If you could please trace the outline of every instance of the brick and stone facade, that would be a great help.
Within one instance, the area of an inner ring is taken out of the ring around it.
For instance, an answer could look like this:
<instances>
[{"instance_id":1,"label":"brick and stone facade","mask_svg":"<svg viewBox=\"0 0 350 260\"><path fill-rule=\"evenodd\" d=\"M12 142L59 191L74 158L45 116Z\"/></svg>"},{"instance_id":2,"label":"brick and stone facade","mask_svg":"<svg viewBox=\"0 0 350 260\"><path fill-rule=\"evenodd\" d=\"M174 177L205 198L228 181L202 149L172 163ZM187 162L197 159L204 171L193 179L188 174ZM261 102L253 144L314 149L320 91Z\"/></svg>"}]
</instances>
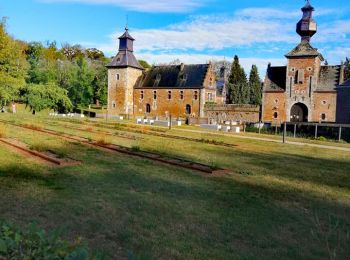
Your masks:
<instances>
[{"instance_id":1,"label":"brick and stone facade","mask_svg":"<svg viewBox=\"0 0 350 260\"><path fill-rule=\"evenodd\" d=\"M145 71L138 62L133 53L133 39L126 28L125 32L120 38L119 52L108 66L108 113L111 115L129 115L151 117L166 117L170 116L179 118L198 117L196 118L204 117L204 107L206 103L217 102L217 95L216 76L212 65L208 64L161 66L155 66Z\"/></svg>"},{"instance_id":2,"label":"brick and stone facade","mask_svg":"<svg viewBox=\"0 0 350 260\"><path fill-rule=\"evenodd\" d=\"M335 87L343 82L343 65L332 66L322 65L323 57L317 50L311 46L310 41L311 37L316 33L316 23L312 18L312 13L314 9L308 1L305 7L302 8L303 13L303 17L297 25L297 31L301 37L301 43L286 55L287 61L287 66L277 67L268 66L267 72L264 84L262 117L263 121L280 123L285 121L314 122L336 122L337 93Z\"/></svg>"}]
</instances>

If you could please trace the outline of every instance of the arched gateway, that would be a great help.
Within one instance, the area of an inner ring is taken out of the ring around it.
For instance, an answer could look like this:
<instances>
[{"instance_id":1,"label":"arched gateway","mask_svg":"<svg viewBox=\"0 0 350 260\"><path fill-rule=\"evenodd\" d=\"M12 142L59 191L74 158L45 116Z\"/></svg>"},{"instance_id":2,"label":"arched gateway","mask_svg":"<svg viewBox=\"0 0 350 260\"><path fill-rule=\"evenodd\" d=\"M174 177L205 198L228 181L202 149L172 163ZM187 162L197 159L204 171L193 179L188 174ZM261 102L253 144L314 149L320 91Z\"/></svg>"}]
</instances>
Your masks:
<instances>
[{"instance_id":1,"label":"arched gateway","mask_svg":"<svg viewBox=\"0 0 350 260\"><path fill-rule=\"evenodd\" d=\"M291 109L291 118L290 116L291 122L307 122L308 120L308 109L306 105L302 103L297 103L293 105Z\"/></svg>"}]
</instances>

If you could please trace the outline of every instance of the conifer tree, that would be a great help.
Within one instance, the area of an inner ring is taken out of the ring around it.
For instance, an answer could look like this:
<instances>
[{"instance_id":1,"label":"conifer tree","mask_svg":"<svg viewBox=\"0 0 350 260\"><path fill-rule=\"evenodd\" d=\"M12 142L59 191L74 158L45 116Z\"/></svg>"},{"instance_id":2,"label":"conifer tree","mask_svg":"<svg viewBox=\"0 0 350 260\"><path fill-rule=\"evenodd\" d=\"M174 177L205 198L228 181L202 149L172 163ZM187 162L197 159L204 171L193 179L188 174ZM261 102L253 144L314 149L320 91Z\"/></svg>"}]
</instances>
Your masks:
<instances>
[{"instance_id":1,"label":"conifer tree","mask_svg":"<svg viewBox=\"0 0 350 260\"><path fill-rule=\"evenodd\" d=\"M346 80L350 79L350 59L348 58L346 58L346 60L344 64L344 68L345 66L344 70L345 74L344 72L344 79Z\"/></svg>"},{"instance_id":2,"label":"conifer tree","mask_svg":"<svg viewBox=\"0 0 350 260\"><path fill-rule=\"evenodd\" d=\"M240 65L238 56L236 55L233 62L231 69L231 73L229 79L228 87L228 91L229 103L238 104L245 104L249 102L249 92L246 75L243 68Z\"/></svg>"},{"instance_id":3,"label":"conifer tree","mask_svg":"<svg viewBox=\"0 0 350 260\"><path fill-rule=\"evenodd\" d=\"M250 104L257 105L261 105L262 103L262 90L261 83L259 75L257 66L256 65L252 65L252 66L249 78L249 82L250 100Z\"/></svg>"}]
</instances>

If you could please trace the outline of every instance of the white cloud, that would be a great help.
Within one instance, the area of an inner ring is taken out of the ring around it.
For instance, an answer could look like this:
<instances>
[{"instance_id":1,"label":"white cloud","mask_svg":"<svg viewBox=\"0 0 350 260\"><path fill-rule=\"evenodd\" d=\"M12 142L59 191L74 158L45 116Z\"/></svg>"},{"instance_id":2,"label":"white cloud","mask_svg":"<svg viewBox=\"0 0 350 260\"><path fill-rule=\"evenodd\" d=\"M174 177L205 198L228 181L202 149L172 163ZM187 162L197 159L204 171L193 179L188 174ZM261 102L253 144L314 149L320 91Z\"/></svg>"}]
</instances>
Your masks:
<instances>
[{"instance_id":1,"label":"white cloud","mask_svg":"<svg viewBox=\"0 0 350 260\"><path fill-rule=\"evenodd\" d=\"M295 24L301 16L300 12L286 12L269 8L252 8L240 10L231 16L218 15L194 17L187 21L158 29L133 29L129 31L136 38L135 49L138 58L144 59L152 63L170 62L178 58L186 63L204 63L213 59L223 59L223 56L211 56L207 54L209 50L215 53L228 51L232 54L236 48L238 53L241 49L249 50L248 57L260 56L274 57L278 54L279 59L242 58L242 63L247 72L252 64L258 65L260 72L264 74L269 61L274 65L281 65L285 63L284 53L288 51L286 45L291 47L299 41L299 37L295 31ZM324 50L327 56L332 54L329 60L340 60L346 49L340 54L341 48L336 53L328 50L334 46L346 46L349 41L348 36L350 32L350 21L334 21L329 24L320 24L319 31L312 41ZM104 44L89 44L84 46L97 47L109 55L114 55L117 51L118 46L117 38L124 32L120 31L111 35L111 42ZM324 9L321 14L328 14L334 11Z\"/></svg>"},{"instance_id":2,"label":"white cloud","mask_svg":"<svg viewBox=\"0 0 350 260\"><path fill-rule=\"evenodd\" d=\"M154 64L154 65L158 64L167 63L171 62L177 59L186 64L203 64L207 63L211 61L221 61L225 59L231 62L234 57L227 57L218 55L196 54L188 54L184 53L176 54L156 54L148 52L143 53L141 52L134 54L140 59L147 60L150 64ZM248 75L252 65L253 64L257 65L261 78L265 78L266 69L269 62L275 66L279 66L286 65L286 61L284 58L278 59L255 58L253 57L247 57L243 58L240 58L240 63L245 70Z\"/></svg>"},{"instance_id":3,"label":"white cloud","mask_svg":"<svg viewBox=\"0 0 350 260\"><path fill-rule=\"evenodd\" d=\"M145 2L144 0L38 0L46 3L65 2L78 3L102 5L112 5L119 6L125 8L129 10L144 12L149 12L153 13L158 12L188 12L205 4L209 0L149 0Z\"/></svg>"}]
</instances>

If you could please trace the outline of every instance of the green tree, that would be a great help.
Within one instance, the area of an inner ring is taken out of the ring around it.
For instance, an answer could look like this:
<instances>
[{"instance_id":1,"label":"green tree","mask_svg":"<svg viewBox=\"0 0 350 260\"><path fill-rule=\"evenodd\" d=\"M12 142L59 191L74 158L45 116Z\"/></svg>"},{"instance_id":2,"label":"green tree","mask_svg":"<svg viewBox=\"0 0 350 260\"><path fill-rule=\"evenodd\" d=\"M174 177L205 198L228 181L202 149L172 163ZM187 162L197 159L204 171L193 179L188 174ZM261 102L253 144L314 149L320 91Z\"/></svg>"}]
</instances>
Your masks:
<instances>
[{"instance_id":1,"label":"green tree","mask_svg":"<svg viewBox=\"0 0 350 260\"><path fill-rule=\"evenodd\" d=\"M27 67L27 63L25 58L25 54L26 44L22 42L14 40L12 37L10 37L6 31L6 25L4 19L0 24L0 104L1 106L5 105L9 102L18 98L19 88L24 85L25 81Z\"/></svg>"},{"instance_id":2,"label":"green tree","mask_svg":"<svg viewBox=\"0 0 350 260\"><path fill-rule=\"evenodd\" d=\"M94 76L89 67L88 63L84 57L79 57L75 63L72 69L72 76L71 81L68 86L68 93L75 107L79 105L86 106L90 105L93 101L94 90L93 89L92 83L94 79Z\"/></svg>"},{"instance_id":3,"label":"green tree","mask_svg":"<svg viewBox=\"0 0 350 260\"><path fill-rule=\"evenodd\" d=\"M236 55L233 62L231 67L231 71L228 84L228 91L229 103L238 104L244 104L249 103L249 87L244 69L240 65L238 56Z\"/></svg>"},{"instance_id":4,"label":"green tree","mask_svg":"<svg viewBox=\"0 0 350 260\"><path fill-rule=\"evenodd\" d=\"M45 109L53 109L60 112L66 112L72 109L72 104L70 100L67 95L67 91L59 87L53 83L49 83L47 84L30 84L24 87L21 91L22 100L29 106L31 110L34 114Z\"/></svg>"},{"instance_id":5,"label":"green tree","mask_svg":"<svg viewBox=\"0 0 350 260\"><path fill-rule=\"evenodd\" d=\"M344 75L344 79L346 80L350 79L350 58L347 57L345 62L344 65L345 69L344 67L344 73L345 71Z\"/></svg>"},{"instance_id":6,"label":"green tree","mask_svg":"<svg viewBox=\"0 0 350 260\"><path fill-rule=\"evenodd\" d=\"M261 105L262 103L262 88L260 79L257 66L253 64L250 72L249 81L250 100L250 104L257 105Z\"/></svg>"},{"instance_id":7,"label":"green tree","mask_svg":"<svg viewBox=\"0 0 350 260\"><path fill-rule=\"evenodd\" d=\"M143 68L147 69L151 68L151 66L147 61L143 60L138 60L138 61Z\"/></svg>"}]
</instances>

